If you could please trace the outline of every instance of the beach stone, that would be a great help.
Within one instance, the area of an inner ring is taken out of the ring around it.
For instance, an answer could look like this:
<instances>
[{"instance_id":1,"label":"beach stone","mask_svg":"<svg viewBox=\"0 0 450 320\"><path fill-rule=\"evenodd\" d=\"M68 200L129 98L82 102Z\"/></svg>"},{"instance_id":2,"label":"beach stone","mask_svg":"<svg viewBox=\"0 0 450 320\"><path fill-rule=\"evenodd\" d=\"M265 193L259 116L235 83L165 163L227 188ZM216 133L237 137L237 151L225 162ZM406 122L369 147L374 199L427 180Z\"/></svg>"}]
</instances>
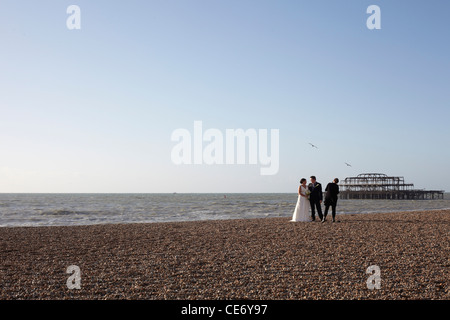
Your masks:
<instances>
[{"instance_id":1,"label":"beach stone","mask_svg":"<svg viewBox=\"0 0 450 320\"><path fill-rule=\"evenodd\" d=\"M449 250L450 210L435 211L342 215L340 224L290 223L288 218L245 219L138 224L120 224L62 227L28 227L0 228L0 274L1 284L0 299L265 299L269 300L326 299L449 299ZM78 265L81 271L81 289L67 289L66 282L69 276L65 271L69 265ZM380 266L381 289L368 289L366 269L372 265Z\"/></svg>"}]
</instances>

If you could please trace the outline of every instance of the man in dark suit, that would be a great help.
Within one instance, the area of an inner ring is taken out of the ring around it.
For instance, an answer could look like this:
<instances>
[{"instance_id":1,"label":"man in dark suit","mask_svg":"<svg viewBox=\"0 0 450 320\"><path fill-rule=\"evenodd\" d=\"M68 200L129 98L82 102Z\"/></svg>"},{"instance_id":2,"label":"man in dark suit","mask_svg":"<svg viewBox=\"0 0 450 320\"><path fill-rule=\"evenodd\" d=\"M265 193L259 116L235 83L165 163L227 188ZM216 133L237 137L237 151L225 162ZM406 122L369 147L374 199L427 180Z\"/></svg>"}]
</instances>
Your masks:
<instances>
[{"instance_id":1,"label":"man in dark suit","mask_svg":"<svg viewBox=\"0 0 450 320\"><path fill-rule=\"evenodd\" d=\"M310 176L311 182L308 186L308 188L310 192L309 201L310 199L311 213L311 217L313 222L315 219L315 209L317 209L317 212L320 220L324 219L323 218L322 212L321 205L323 199L323 195L322 188L321 184L317 181L315 176Z\"/></svg>"},{"instance_id":2,"label":"man in dark suit","mask_svg":"<svg viewBox=\"0 0 450 320\"><path fill-rule=\"evenodd\" d=\"M325 200L325 209L324 216L322 222L322 223L326 221L326 219L330 205L332 208L332 222L335 222L336 209L337 201L338 201L339 187L337 184L339 180L340 179L336 178L332 182L328 184L325 190L326 191Z\"/></svg>"}]
</instances>

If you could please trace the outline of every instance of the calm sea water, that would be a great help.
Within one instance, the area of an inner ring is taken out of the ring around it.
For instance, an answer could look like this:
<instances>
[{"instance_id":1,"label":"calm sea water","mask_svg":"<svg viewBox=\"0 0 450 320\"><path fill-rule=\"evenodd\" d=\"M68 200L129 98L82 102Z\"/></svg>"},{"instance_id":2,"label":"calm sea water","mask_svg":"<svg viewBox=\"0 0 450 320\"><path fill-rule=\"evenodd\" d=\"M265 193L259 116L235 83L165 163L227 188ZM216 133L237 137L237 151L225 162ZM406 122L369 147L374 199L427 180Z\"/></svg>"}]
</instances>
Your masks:
<instances>
[{"instance_id":1,"label":"calm sea water","mask_svg":"<svg viewBox=\"0 0 450 320\"><path fill-rule=\"evenodd\" d=\"M297 200L296 193L282 194L276 194L0 194L0 227L11 226L34 226L79 225L121 223L138 223L204 220L279 217L291 217ZM338 200L338 214L348 214L369 213L431 209L450 209L450 194L445 194L444 200Z\"/></svg>"}]
</instances>

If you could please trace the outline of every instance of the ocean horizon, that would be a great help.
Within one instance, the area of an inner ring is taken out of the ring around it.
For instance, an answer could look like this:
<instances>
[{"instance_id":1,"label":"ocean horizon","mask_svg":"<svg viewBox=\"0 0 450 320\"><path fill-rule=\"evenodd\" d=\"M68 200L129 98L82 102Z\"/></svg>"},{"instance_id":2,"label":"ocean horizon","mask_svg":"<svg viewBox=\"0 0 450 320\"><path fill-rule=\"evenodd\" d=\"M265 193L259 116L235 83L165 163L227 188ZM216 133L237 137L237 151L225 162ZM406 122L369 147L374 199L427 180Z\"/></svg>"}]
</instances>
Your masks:
<instances>
[{"instance_id":1,"label":"ocean horizon","mask_svg":"<svg viewBox=\"0 0 450 320\"><path fill-rule=\"evenodd\" d=\"M0 227L35 226L64 226L125 223L146 223L215 220L284 217L291 217L297 200L297 193L0 193ZM436 200L338 200L337 215L371 213L450 209L450 193L445 193L444 199Z\"/></svg>"}]
</instances>

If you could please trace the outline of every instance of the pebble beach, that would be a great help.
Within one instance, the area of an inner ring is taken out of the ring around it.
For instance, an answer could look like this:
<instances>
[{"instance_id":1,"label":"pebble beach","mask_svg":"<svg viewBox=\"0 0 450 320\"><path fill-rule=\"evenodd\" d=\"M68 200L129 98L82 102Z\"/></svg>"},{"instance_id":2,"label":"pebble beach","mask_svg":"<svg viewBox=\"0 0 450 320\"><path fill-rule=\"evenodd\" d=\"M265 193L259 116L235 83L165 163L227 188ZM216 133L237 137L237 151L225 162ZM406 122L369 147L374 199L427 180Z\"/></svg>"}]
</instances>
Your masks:
<instances>
[{"instance_id":1,"label":"pebble beach","mask_svg":"<svg viewBox=\"0 0 450 320\"><path fill-rule=\"evenodd\" d=\"M0 227L0 299L148 299L153 300L244 299L284 300L363 299L427 299L448 300L450 296L450 236L450 210L427 211L344 215L338 215L336 224L331 222L331 217L325 222L290 222L290 217L272 218L152 223L111 224L82 226L22 227ZM80 289L68 289L67 281L71 274L66 273L68 266L77 265L80 271ZM367 268L376 265L380 271L380 288L369 289Z\"/></svg>"}]
</instances>

